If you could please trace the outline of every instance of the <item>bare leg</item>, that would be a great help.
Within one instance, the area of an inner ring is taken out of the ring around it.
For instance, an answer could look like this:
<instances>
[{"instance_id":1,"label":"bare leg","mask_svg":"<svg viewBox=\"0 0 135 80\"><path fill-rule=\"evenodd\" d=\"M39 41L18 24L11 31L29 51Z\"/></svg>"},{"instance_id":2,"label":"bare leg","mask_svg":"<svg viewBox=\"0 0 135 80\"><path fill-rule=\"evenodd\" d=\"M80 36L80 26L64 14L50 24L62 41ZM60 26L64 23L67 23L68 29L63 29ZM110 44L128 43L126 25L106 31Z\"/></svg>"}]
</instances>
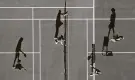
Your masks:
<instances>
[{"instance_id":1,"label":"bare leg","mask_svg":"<svg viewBox=\"0 0 135 80\"><path fill-rule=\"evenodd\" d=\"M115 30L116 29L112 28L113 32L113 36L115 36Z\"/></svg>"},{"instance_id":2,"label":"bare leg","mask_svg":"<svg viewBox=\"0 0 135 80\"><path fill-rule=\"evenodd\" d=\"M108 39L110 34L111 29L110 27L108 33Z\"/></svg>"},{"instance_id":3,"label":"bare leg","mask_svg":"<svg viewBox=\"0 0 135 80\"><path fill-rule=\"evenodd\" d=\"M55 37L53 38L57 38L58 36L59 29L60 28L56 27Z\"/></svg>"}]
</instances>

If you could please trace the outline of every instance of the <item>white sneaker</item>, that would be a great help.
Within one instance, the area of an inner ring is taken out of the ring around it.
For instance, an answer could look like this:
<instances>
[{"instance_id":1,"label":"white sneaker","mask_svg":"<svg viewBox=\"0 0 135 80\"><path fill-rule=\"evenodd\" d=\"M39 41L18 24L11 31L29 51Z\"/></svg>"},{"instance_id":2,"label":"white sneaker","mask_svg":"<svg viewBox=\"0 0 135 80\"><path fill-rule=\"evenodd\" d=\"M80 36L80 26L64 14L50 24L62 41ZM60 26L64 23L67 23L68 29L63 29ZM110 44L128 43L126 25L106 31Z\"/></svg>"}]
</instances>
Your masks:
<instances>
[{"instance_id":1,"label":"white sneaker","mask_svg":"<svg viewBox=\"0 0 135 80\"><path fill-rule=\"evenodd\" d=\"M100 74L94 73L94 75L98 75Z\"/></svg>"},{"instance_id":2,"label":"white sneaker","mask_svg":"<svg viewBox=\"0 0 135 80\"><path fill-rule=\"evenodd\" d=\"M55 44L58 44L58 42L55 42Z\"/></svg>"},{"instance_id":3,"label":"white sneaker","mask_svg":"<svg viewBox=\"0 0 135 80\"><path fill-rule=\"evenodd\" d=\"M90 67L92 67L92 64L90 64Z\"/></svg>"},{"instance_id":4,"label":"white sneaker","mask_svg":"<svg viewBox=\"0 0 135 80\"><path fill-rule=\"evenodd\" d=\"M114 39L110 39L111 42L116 42L116 40Z\"/></svg>"},{"instance_id":5,"label":"white sneaker","mask_svg":"<svg viewBox=\"0 0 135 80\"><path fill-rule=\"evenodd\" d=\"M121 38L115 39L119 41L124 39L124 37L119 37Z\"/></svg>"},{"instance_id":6,"label":"white sneaker","mask_svg":"<svg viewBox=\"0 0 135 80\"><path fill-rule=\"evenodd\" d=\"M57 38L54 38L55 42L55 44L58 44L58 42Z\"/></svg>"},{"instance_id":7,"label":"white sneaker","mask_svg":"<svg viewBox=\"0 0 135 80\"><path fill-rule=\"evenodd\" d=\"M63 45L63 40L60 41L61 45Z\"/></svg>"},{"instance_id":8,"label":"white sneaker","mask_svg":"<svg viewBox=\"0 0 135 80\"><path fill-rule=\"evenodd\" d=\"M12 67L12 69L15 69L15 67Z\"/></svg>"},{"instance_id":9,"label":"white sneaker","mask_svg":"<svg viewBox=\"0 0 135 80\"><path fill-rule=\"evenodd\" d=\"M54 40L57 40L57 38L54 38Z\"/></svg>"},{"instance_id":10,"label":"white sneaker","mask_svg":"<svg viewBox=\"0 0 135 80\"><path fill-rule=\"evenodd\" d=\"M100 74L95 73L93 73L95 74L91 73L90 76L98 75Z\"/></svg>"}]
</instances>

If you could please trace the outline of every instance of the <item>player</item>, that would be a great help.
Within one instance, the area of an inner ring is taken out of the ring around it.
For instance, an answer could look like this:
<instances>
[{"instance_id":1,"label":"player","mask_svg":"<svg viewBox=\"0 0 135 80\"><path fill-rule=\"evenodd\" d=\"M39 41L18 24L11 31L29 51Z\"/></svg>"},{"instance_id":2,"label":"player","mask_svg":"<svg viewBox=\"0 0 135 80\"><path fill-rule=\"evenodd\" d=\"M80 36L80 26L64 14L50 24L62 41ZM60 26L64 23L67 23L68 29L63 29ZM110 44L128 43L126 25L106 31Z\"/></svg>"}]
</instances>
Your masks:
<instances>
[{"instance_id":1,"label":"player","mask_svg":"<svg viewBox=\"0 0 135 80\"><path fill-rule=\"evenodd\" d=\"M93 65L95 62L96 57L95 54L91 53L92 54L88 56L88 60L92 61L91 62L90 66L94 66Z\"/></svg>"},{"instance_id":2,"label":"player","mask_svg":"<svg viewBox=\"0 0 135 80\"><path fill-rule=\"evenodd\" d=\"M22 37L21 37L18 42L16 49L15 53L16 51L15 56L15 57L13 65L13 67L15 67L15 63L18 58L18 62L20 59L19 60L20 53L18 52L22 52L25 58L26 56L26 54L21 50L21 46L23 39Z\"/></svg>"},{"instance_id":3,"label":"player","mask_svg":"<svg viewBox=\"0 0 135 80\"><path fill-rule=\"evenodd\" d=\"M96 59L95 50L95 44L92 44L92 53L88 56L88 60L92 61L91 62L91 64L89 65L93 66L93 62L94 64Z\"/></svg>"},{"instance_id":4,"label":"player","mask_svg":"<svg viewBox=\"0 0 135 80\"><path fill-rule=\"evenodd\" d=\"M21 61L22 60L18 60L16 65L15 68L15 69L22 70L22 69L26 71L28 71L22 66Z\"/></svg>"},{"instance_id":5,"label":"player","mask_svg":"<svg viewBox=\"0 0 135 80\"><path fill-rule=\"evenodd\" d=\"M65 13L61 13L61 11L60 9L57 15L56 22L56 30L54 38L56 45L58 42L58 36L60 26L64 23L61 21L61 15L65 15L64 16L68 13L67 12Z\"/></svg>"},{"instance_id":6,"label":"player","mask_svg":"<svg viewBox=\"0 0 135 80\"><path fill-rule=\"evenodd\" d=\"M115 24L115 20L116 16L115 9L113 8L111 9L112 13L110 17L110 23L108 27L109 28L108 37L109 37L111 29L113 32L113 37L115 34L115 29L114 31Z\"/></svg>"},{"instance_id":7,"label":"player","mask_svg":"<svg viewBox=\"0 0 135 80\"><path fill-rule=\"evenodd\" d=\"M109 38L106 36L104 36L104 39L102 49L102 55L105 56L113 56L113 55L112 51L108 51ZM105 55L104 53L105 51Z\"/></svg>"},{"instance_id":8,"label":"player","mask_svg":"<svg viewBox=\"0 0 135 80\"><path fill-rule=\"evenodd\" d=\"M110 39L110 41L115 42L119 41L125 38L123 36L119 36L117 33L114 37L113 35L113 39Z\"/></svg>"},{"instance_id":9,"label":"player","mask_svg":"<svg viewBox=\"0 0 135 80\"><path fill-rule=\"evenodd\" d=\"M58 42L61 43L62 46L63 44L65 40L64 41L64 36L62 35L58 37Z\"/></svg>"},{"instance_id":10,"label":"player","mask_svg":"<svg viewBox=\"0 0 135 80\"><path fill-rule=\"evenodd\" d=\"M102 74L100 70L94 67L91 68L95 69L94 75L93 73L90 73L90 76Z\"/></svg>"}]
</instances>

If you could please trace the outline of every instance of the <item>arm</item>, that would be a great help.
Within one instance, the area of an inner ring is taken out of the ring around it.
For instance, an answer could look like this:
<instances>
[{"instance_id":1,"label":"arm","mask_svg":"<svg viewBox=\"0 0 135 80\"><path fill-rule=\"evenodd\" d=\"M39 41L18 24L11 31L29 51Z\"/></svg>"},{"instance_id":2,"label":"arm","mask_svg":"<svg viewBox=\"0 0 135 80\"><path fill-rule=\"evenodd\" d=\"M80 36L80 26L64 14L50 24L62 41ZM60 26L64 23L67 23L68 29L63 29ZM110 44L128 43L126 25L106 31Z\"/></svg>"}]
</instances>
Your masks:
<instances>
[{"instance_id":1,"label":"arm","mask_svg":"<svg viewBox=\"0 0 135 80\"><path fill-rule=\"evenodd\" d=\"M20 50L22 53L22 55L23 53L26 58L26 55L21 49Z\"/></svg>"},{"instance_id":2,"label":"arm","mask_svg":"<svg viewBox=\"0 0 135 80\"><path fill-rule=\"evenodd\" d=\"M20 52L22 52L22 54L26 54L21 50L20 48Z\"/></svg>"},{"instance_id":3,"label":"arm","mask_svg":"<svg viewBox=\"0 0 135 80\"><path fill-rule=\"evenodd\" d=\"M64 15L68 13L68 11L65 13L61 13L61 15Z\"/></svg>"}]
</instances>

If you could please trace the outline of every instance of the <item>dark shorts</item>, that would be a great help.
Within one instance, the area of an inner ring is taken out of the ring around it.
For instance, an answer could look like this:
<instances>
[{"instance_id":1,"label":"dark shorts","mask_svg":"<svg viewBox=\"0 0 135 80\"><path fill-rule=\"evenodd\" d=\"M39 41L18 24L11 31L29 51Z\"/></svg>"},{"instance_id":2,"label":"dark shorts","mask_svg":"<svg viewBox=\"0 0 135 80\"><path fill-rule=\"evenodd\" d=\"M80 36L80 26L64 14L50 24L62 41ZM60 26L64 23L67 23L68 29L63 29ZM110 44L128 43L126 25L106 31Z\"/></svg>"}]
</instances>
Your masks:
<instances>
[{"instance_id":1,"label":"dark shorts","mask_svg":"<svg viewBox=\"0 0 135 80\"><path fill-rule=\"evenodd\" d=\"M108 27L110 29L111 29L115 27L115 24L114 23L110 23Z\"/></svg>"}]
</instances>

